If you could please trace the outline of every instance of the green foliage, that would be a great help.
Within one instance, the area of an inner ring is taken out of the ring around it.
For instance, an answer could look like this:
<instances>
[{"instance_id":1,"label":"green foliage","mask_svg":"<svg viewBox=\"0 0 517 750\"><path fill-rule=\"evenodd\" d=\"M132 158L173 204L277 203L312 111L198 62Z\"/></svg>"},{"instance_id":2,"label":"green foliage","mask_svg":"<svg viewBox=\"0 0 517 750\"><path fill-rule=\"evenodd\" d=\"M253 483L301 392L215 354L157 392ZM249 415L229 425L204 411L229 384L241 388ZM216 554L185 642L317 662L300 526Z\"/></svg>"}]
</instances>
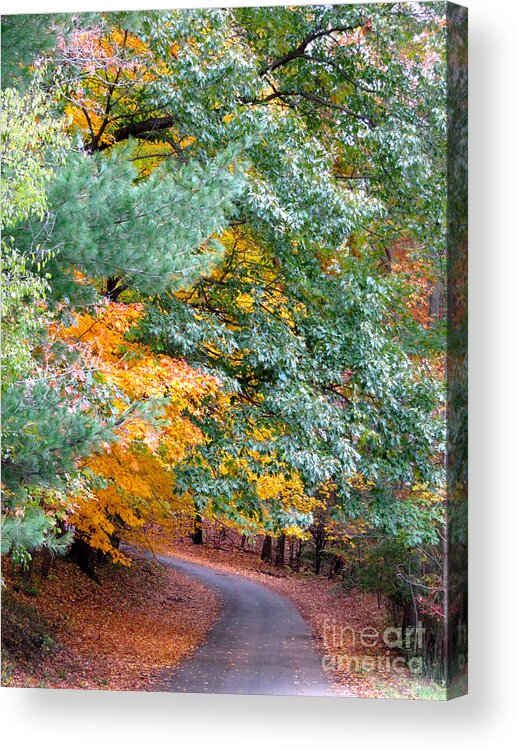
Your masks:
<instances>
[{"instance_id":1,"label":"green foliage","mask_svg":"<svg viewBox=\"0 0 517 750\"><path fill-rule=\"evenodd\" d=\"M49 250L41 252L37 244L23 252L17 247L13 234L18 224L32 217L44 217L47 207L47 190L56 168L63 161L69 142L63 130L64 119L55 117L50 111L48 98L38 86L36 81L24 95L11 87L2 92L1 131L2 187L2 285L1 312L3 324L2 346L3 344L2 379L4 386L30 373L33 368L32 349L42 341L44 324L47 318L43 310L43 303L49 287L47 279L42 277L44 262Z\"/></svg>"},{"instance_id":2,"label":"green foliage","mask_svg":"<svg viewBox=\"0 0 517 750\"><path fill-rule=\"evenodd\" d=\"M78 407L72 408L68 397L55 385L43 378L14 385L4 391L3 398L3 481L7 487L14 490L25 483L56 485L63 478L74 470L76 460L89 454L97 443L109 435L109 429L100 421L98 413L92 408L82 410Z\"/></svg>"},{"instance_id":3,"label":"green foliage","mask_svg":"<svg viewBox=\"0 0 517 750\"><path fill-rule=\"evenodd\" d=\"M56 118L50 109L48 97L35 81L27 93L21 93L11 87L2 91L1 126L1 148L3 187L2 214L2 228L4 232L23 220L33 216L43 217L46 211L47 199L46 192L56 166L63 162L70 143L64 132L65 118Z\"/></svg>"},{"instance_id":4,"label":"green foliage","mask_svg":"<svg viewBox=\"0 0 517 750\"><path fill-rule=\"evenodd\" d=\"M367 549L366 553L356 569L354 582L360 589L376 592L391 600L394 606L401 607L409 606L411 602L411 591L407 585L397 573L398 569L406 572L412 553L402 544L389 538L377 543L373 542Z\"/></svg>"},{"instance_id":5,"label":"green foliage","mask_svg":"<svg viewBox=\"0 0 517 750\"><path fill-rule=\"evenodd\" d=\"M11 515L2 515L1 538L1 555L9 554L13 562L26 567L34 552L46 547L52 556L65 554L68 550L72 541L73 536L69 531L61 535L56 529L56 519L51 515L45 513L41 507L29 505L25 511L19 511Z\"/></svg>"},{"instance_id":6,"label":"green foliage","mask_svg":"<svg viewBox=\"0 0 517 750\"><path fill-rule=\"evenodd\" d=\"M51 320L45 302L49 288L48 275L43 266L50 256L49 248L32 245L21 250L14 236L23 222L42 219L47 209L47 189L70 144L63 131L63 120L53 117L45 93L34 85L23 95L13 89L7 89L2 96L3 227L2 252L2 428L2 480L4 491L2 502L2 554L10 554L15 562L26 565L34 551L46 546L52 554L63 554L69 546L72 536L55 534L56 516L45 512L43 502L39 505L40 488L57 486L76 472L76 460L110 432L98 419L92 419L92 409L82 410L70 395L64 374L68 361L51 348L46 330Z\"/></svg>"},{"instance_id":7,"label":"green foliage","mask_svg":"<svg viewBox=\"0 0 517 750\"><path fill-rule=\"evenodd\" d=\"M88 277L99 280L116 277L121 288L128 287L149 294L177 286L185 286L202 272L208 272L220 250L211 239L225 229L225 217L239 188L241 181L239 169L229 170L238 153L238 148L227 149L204 165L193 162L177 168L172 161L154 171L147 180L137 181L137 170L130 158L134 150L130 144L107 155L100 153L91 155L71 153L66 164L57 172L48 192L48 212L43 221L20 225L14 233L16 243L28 253L38 237L48 235L44 246L59 248L44 267L51 276L52 297L59 299L68 298L77 299L85 292L84 285L74 283L74 271L80 271Z\"/></svg>"},{"instance_id":8,"label":"green foliage","mask_svg":"<svg viewBox=\"0 0 517 750\"><path fill-rule=\"evenodd\" d=\"M5 385L29 374L33 368L32 353L33 348L43 336L44 313L40 306L45 297L48 286L47 282L28 268L27 259L13 248L2 242L2 293L1 297L2 337L2 381Z\"/></svg>"},{"instance_id":9,"label":"green foliage","mask_svg":"<svg viewBox=\"0 0 517 750\"><path fill-rule=\"evenodd\" d=\"M25 563L30 559L27 550L41 548L46 533L49 527L48 522L41 508L29 508L26 514L15 516L3 516L2 521L2 555L11 552L14 563Z\"/></svg>"},{"instance_id":10,"label":"green foliage","mask_svg":"<svg viewBox=\"0 0 517 750\"><path fill-rule=\"evenodd\" d=\"M270 268L284 291L281 300L275 299L276 289L260 264L239 269L240 259L226 258L217 277L198 282L198 296L188 305L171 295L150 309L142 330L145 340L170 355L186 357L220 376L232 400L231 419L223 425L217 419L200 421L208 442L176 473L180 489L192 488L207 503L216 498L219 507L228 506L235 495L247 498L251 513L257 510L258 502L243 470L232 477L220 477L220 465L229 456L239 459L247 456L256 472L269 472L271 461L284 471L301 473L308 493L316 493L321 483L334 482L342 508L354 516L367 512L372 522L395 534L413 519L414 539L433 534L418 513L412 518L410 507L393 505L393 489L421 482L432 486L439 482L440 472L431 459L443 441L442 426L434 414L441 390L407 356L396 339L389 319L394 300L387 281L373 279L352 259L340 275L326 276L300 251L281 266L277 258ZM355 491L350 480L359 473L373 486L369 493ZM253 298L252 310L241 310L236 302L245 293Z\"/></svg>"},{"instance_id":11,"label":"green foliage","mask_svg":"<svg viewBox=\"0 0 517 750\"><path fill-rule=\"evenodd\" d=\"M52 20L51 16L39 14L33 14L22 17L3 15L1 21L1 50L2 56L1 75L1 83L2 89L15 85L19 86L27 83L29 76L28 68L34 64L35 60L53 48L57 42L56 24Z\"/></svg>"}]
</instances>

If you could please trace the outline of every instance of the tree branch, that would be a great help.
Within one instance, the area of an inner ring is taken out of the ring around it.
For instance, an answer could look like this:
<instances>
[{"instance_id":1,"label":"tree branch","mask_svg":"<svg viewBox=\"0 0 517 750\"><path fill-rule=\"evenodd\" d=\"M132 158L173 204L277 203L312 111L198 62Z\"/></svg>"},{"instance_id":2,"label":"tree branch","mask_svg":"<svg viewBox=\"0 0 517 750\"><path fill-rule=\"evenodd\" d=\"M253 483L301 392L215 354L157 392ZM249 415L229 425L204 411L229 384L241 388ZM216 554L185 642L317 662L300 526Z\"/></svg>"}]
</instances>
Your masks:
<instances>
[{"instance_id":1,"label":"tree branch","mask_svg":"<svg viewBox=\"0 0 517 750\"><path fill-rule=\"evenodd\" d=\"M322 37L331 35L337 32L344 33L348 33L355 30L364 24L358 23L355 25L342 27L338 26L327 29L320 29L316 30L310 34L294 49L285 55L276 59L266 66L261 69L258 73L262 76L277 69L302 56L309 45L314 41Z\"/></svg>"},{"instance_id":2,"label":"tree branch","mask_svg":"<svg viewBox=\"0 0 517 750\"><path fill-rule=\"evenodd\" d=\"M353 111L342 105L335 103L316 94L302 91L287 91L277 90L261 99L256 99L248 103L254 104L266 104L273 100L278 99L289 105L288 98L299 97L323 107L340 111L347 115L360 121L372 129L376 127L376 123L369 117Z\"/></svg>"},{"instance_id":3,"label":"tree branch","mask_svg":"<svg viewBox=\"0 0 517 750\"><path fill-rule=\"evenodd\" d=\"M176 122L176 118L172 115L167 115L160 117L152 117L140 122L132 123L122 127L115 131L112 137L113 141L117 143L126 140L130 137L139 138L172 127ZM112 144L107 143L99 145L99 150L103 150ZM88 144L88 148L92 144Z\"/></svg>"}]
</instances>

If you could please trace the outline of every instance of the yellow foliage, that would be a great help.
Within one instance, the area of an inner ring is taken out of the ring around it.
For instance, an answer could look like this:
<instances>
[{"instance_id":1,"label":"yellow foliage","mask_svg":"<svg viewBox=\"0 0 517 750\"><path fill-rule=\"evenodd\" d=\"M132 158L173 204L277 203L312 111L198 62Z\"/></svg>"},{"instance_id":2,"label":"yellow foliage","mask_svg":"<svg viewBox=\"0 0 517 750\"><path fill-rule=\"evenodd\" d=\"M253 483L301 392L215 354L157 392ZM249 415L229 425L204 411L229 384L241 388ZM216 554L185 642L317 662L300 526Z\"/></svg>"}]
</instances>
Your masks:
<instances>
[{"instance_id":1,"label":"yellow foliage","mask_svg":"<svg viewBox=\"0 0 517 750\"><path fill-rule=\"evenodd\" d=\"M78 318L75 325L55 332L61 339L80 347L83 355L92 367L102 373L103 380L113 387L112 408L121 424L117 427L118 442L105 447L82 464L95 478L90 489L73 498L72 524L87 537L91 546L109 554L120 563L128 560L113 546L112 539L117 523L133 528L141 527L146 522L170 521L185 512L194 513L192 498L174 496L171 468L186 455L188 450L202 440L201 432L184 413L187 408L191 413L202 414L204 400L217 397L219 389L218 381L195 370L182 361L154 354L146 345L129 340L128 336L141 318L143 306L139 304L121 304L110 302L98 310L96 315L85 313ZM151 399L158 399L161 411L160 416L140 410L137 406Z\"/></svg>"}]
</instances>

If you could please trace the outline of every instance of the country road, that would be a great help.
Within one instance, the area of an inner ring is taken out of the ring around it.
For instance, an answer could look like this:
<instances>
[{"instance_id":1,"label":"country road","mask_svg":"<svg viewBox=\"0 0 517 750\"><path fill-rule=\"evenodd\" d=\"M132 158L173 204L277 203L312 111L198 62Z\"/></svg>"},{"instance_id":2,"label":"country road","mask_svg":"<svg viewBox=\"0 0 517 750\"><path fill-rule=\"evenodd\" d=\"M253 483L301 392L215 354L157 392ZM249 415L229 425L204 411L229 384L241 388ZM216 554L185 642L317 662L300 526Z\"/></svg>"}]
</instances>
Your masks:
<instances>
[{"instance_id":1,"label":"country road","mask_svg":"<svg viewBox=\"0 0 517 750\"><path fill-rule=\"evenodd\" d=\"M195 578L221 596L222 603L218 618L205 641L188 660L166 676L162 689L172 692L290 695L334 695L321 667L321 657L313 645L308 626L290 601L265 587L237 575L213 570L209 567L159 554L158 559L163 564Z\"/></svg>"}]
</instances>

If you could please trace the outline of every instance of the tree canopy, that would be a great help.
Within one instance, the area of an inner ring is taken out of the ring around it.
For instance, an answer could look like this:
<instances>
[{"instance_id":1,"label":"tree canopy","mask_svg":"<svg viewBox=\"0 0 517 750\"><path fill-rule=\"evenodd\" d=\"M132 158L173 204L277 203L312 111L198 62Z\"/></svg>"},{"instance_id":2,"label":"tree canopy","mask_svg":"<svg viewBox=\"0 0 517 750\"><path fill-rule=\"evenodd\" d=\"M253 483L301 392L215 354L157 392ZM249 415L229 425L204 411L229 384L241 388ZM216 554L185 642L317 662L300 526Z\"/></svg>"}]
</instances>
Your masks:
<instances>
[{"instance_id":1,"label":"tree canopy","mask_svg":"<svg viewBox=\"0 0 517 750\"><path fill-rule=\"evenodd\" d=\"M3 19L4 80L2 133L6 208L4 212L4 321L8 359L3 387L5 530L36 513L50 521L27 541L6 532L7 549L26 555L67 528L121 562L116 540L122 527L139 527L151 519L186 527L200 517L217 518L248 533L305 535L323 509L333 525L360 522L408 547L438 543L443 512L443 322L445 137L444 6L440 3L389 4L87 14Z\"/></svg>"}]
</instances>

